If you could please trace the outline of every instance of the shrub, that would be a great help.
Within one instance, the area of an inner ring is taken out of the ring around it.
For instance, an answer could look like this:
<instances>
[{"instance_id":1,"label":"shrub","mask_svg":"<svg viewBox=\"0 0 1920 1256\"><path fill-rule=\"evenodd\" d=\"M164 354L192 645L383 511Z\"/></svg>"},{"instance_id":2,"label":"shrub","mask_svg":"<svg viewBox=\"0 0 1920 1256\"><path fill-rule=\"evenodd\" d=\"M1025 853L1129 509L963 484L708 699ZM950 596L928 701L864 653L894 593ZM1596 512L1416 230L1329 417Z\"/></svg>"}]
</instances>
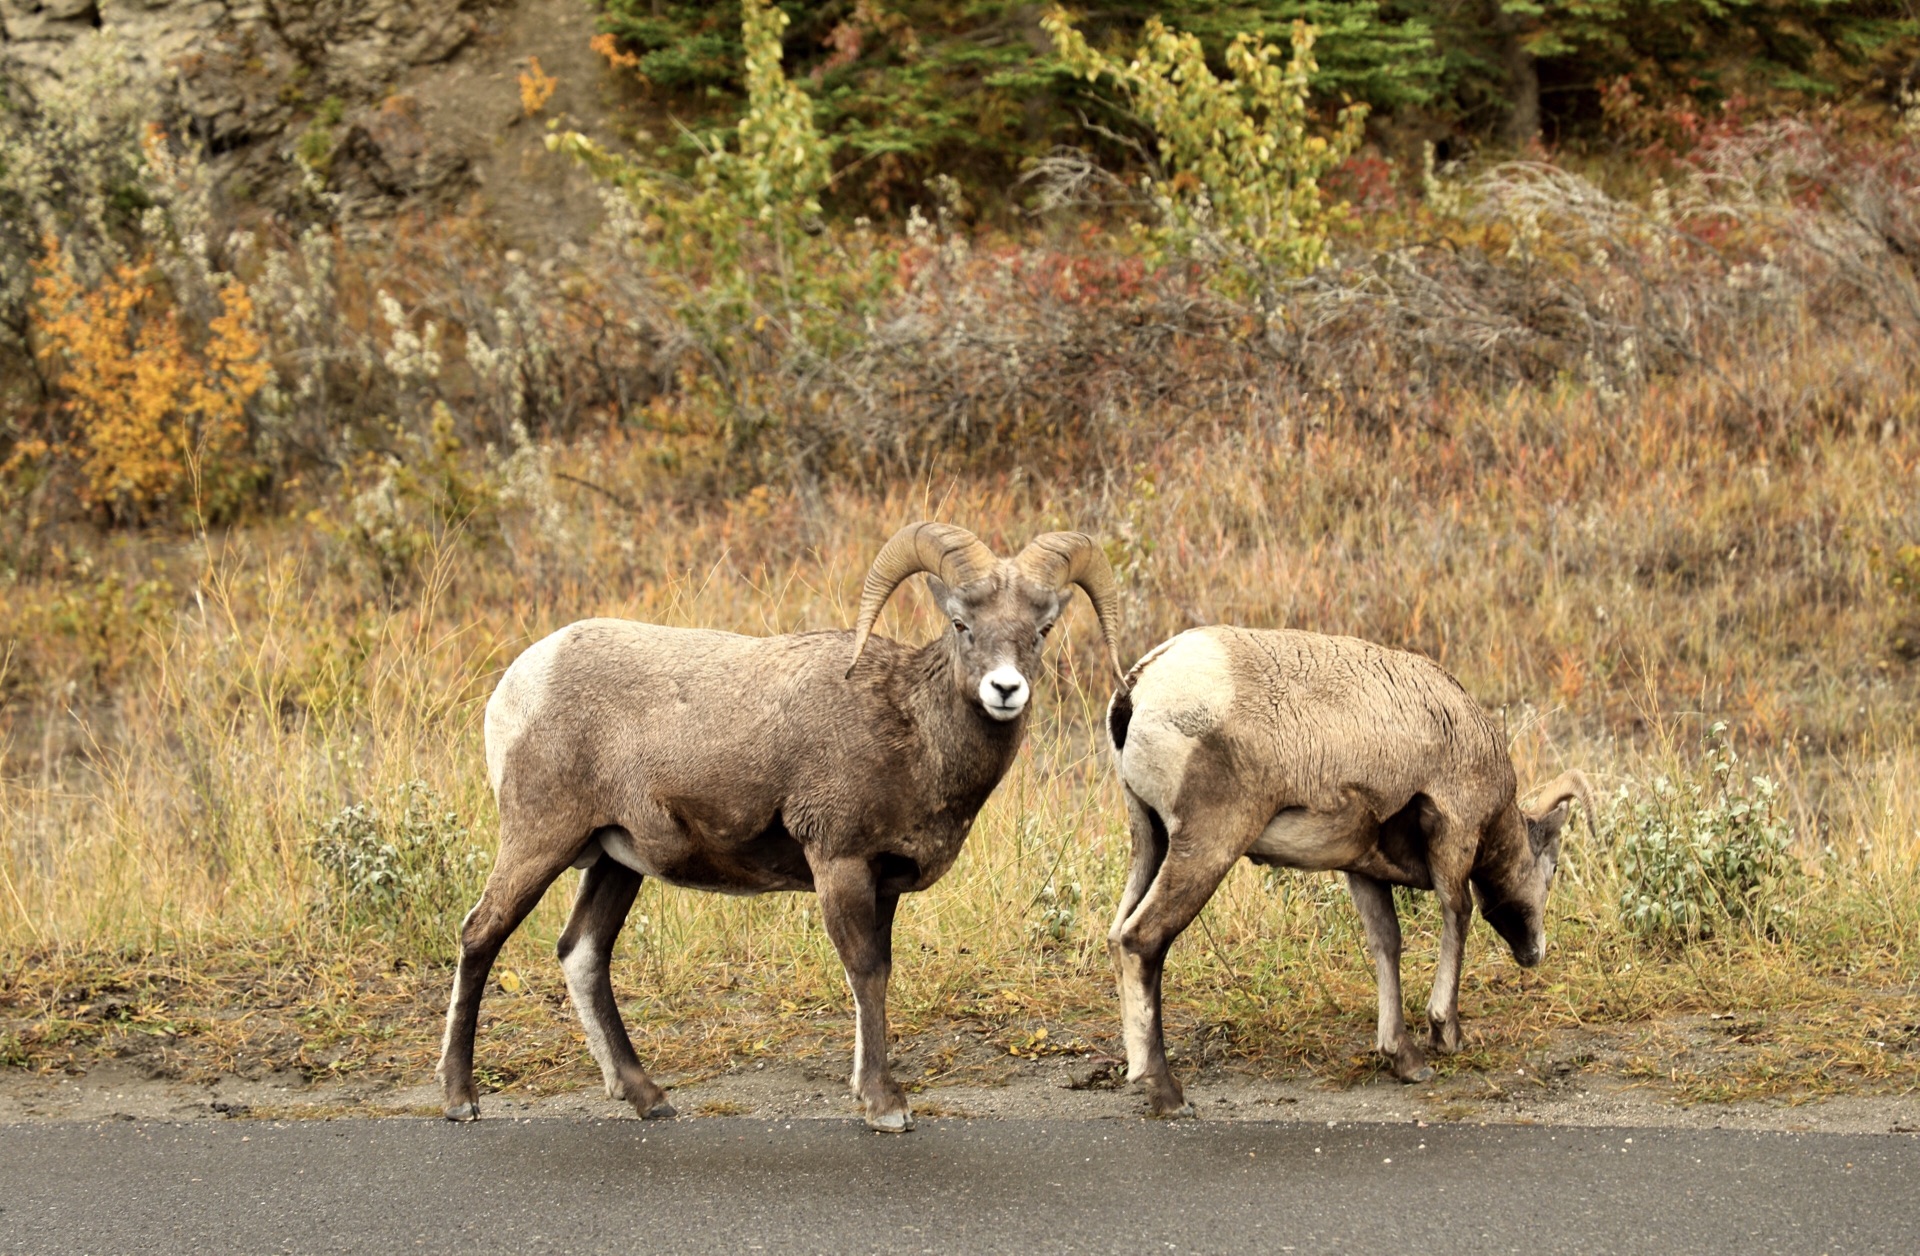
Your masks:
<instances>
[{"instance_id":1,"label":"shrub","mask_svg":"<svg viewBox=\"0 0 1920 1256\"><path fill-rule=\"evenodd\" d=\"M742 5L748 107L735 129L735 147L708 146L696 165L691 185L623 155L610 152L576 131L550 136L549 147L572 155L624 191L649 218L640 225L661 256L684 272L708 271L709 290L732 300L713 312L736 319L748 314L762 279L751 265L756 244L772 247L779 273L770 277L775 282L804 280L795 264L820 227L819 195L830 179L829 151L814 127L811 100L781 71L781 35L789 21L784 13L757 0Z\"/></svg>"},{"instance_id":2,"label":"shrub","mask_svg":"<svg viewBox=\"0 0 1920 1256\"><path fill-rule=\"evenodd\" d=\"M128 243L136 234L142 212L153 205L152 191L146 184L142 138L162 107L157 83L116 36L100 30L75 41L66 74L44 80L30 93L23 75L0 78L0 350L17 351L27 344L37 245L50 234L61 239L88 281L130 261Z\"/></svg>"},{"instance_id":3,"label":"shrub","mask_svg":"<svg viewBox=\"0 0 1920 1256\"><path fill-rule=\"evenodd\" d=\"M1712 937L1731 926L1749 926L1776 935L1788 918L1780 892L1800 871L1791 854L1790 826L1778 811L1779 788L1766 776L1746 776L1725 737L1726 724L1715 722L1706 735L1704 776L1689 778L1658 777L1634 804L1631 820L1620 829L1628 834L1617 853L1621 882L1619 913L1625 929L1644 940L1676 948Z\"/></svg>"},{"instance_id":4,"label":"shrub","mask_svg":"<svg viewBox=\"0 0 1920 1256\"><path fill-rule=\"evenodd\" d=\"M230 272L231 254L246 245L219 213L212 172L198 152L169 134L159 121L172 109L160 78L129 44L105 32L79 40L63 76L0 84L0 356L0 377L26 379L10 359L40 369L33 393L0 385L0 405L12 400L19 418L0 425L0 495L74 478L79 501L121 519L229 516L265 482L250 458L249 403L271 380L248 291Z\"/></svg>"},{"instance_id":5,"label":"shrub","mask_svg":"<svg viewBox=\"0 0 1920 1256\"><path fill-rule=\"evenodd\" d=\"M856 317L893 283L894 259L861 231L849 240L823 228L819 197L830 181L830 149L815 127L811 99L781 71L781 37L789 18L760 0L742 5L747 108L734 130L734 146L712 145L703 150L690 185L628 157L610 152L577 132L557 133L548 141L623 190L639 214L628 230L652 255L677 316L692 340L695 360L718 380L737 411L753 405L754 373L771 360L794 354L810 360L845 347ZM751 415L741 414L736 439L752 434Z\"/></svg>"},{"instance_id":6,"label":"shrub","mask_svg":"<svg viewBox=\"0 0 1920 1256\"><path fill-rule=\"evenodd\" d=\"M482 551L499 539L499 513L508 489L507 472L529 473L525 463L538 453L523 442L520 453L500 465L472 457L455 432L454 415L443 402L433 402L426 434L396 428L393 449L383 454L368 454L344 478L346 492L335 503L309 511L308 521L339 544L349 566L363 564L390 599L412 591L455 535Z\"/></svg>"},{"instance_id":7,"label":"shrub","mask_svg":"<svg viewBox=\"0 0 1920 1256\"><path fill-rule=\"evenodd\" d=\"M1299 21L1292 26L1290 58L1281 66L1278 48L1242 33L1229 44L1224 57L1232 79L1215 77L1199 39L1149 19L1138 54L1125 64L1093 49L1060 9L1042 19L1068 69L1092 81L1105 78L1119 87L1152 132L1162 172L1145 185L1158 219L1146 233L1156 251L1217 265L1226 290L1270 303L1277 281L1319 269L1328 259L1328 233L1347 207L1324 200L1319 183L1359 148L1366 109L1354 104L1342 110L1332 135L1310 134L1308 101L1316 28Z\"/></svg>"},{"instance_id":8,"label":"shrub","mask_svg":"<svg viewBox=\"0 0 1920 1256\"><path fill-rule=\"evenodd\" d=\"M529 56L527 70L518 74L518 84L523 111L528 116L534 116L541 112L550 100L558 85L558 79L543 72L538 56Z\"/></svg>"},{"instance_id":9,"label":"shrub","mask_svg":"<svg viewBox=\"0 0 1920 1256\"><path fill-rule=\"evenodd\" d=\"M309 841L309 853L328 881L317 907L334 927L349 932L370 931L385 940L401 958L443 962L456 956L458 923L477 897L486 865L484 853L472 844L466 825L426 782L412 779L398 786L380 803L364 802L347 806L321 826Z\"/></svg>"},{"instance_id":10,"label":"shrub","mask_svg":"<svg viewBox=\"0 0 1920 1256\"><path fill-rule=\"evenodd\" d=\"M252 305L245 286L231 278L219 291L222 313L212 319L199 349L188 346L176 310L157 295L139 266L120 266L89 290L78 278L68 252L48 238L35 283L38 351L62 400L64 441L47 449L73 457L83 475L83 499L120 517L139 516L190 497L195 516L229 514L248 480L246 407L271 377L251 323Z\"/></svg>"}]
</instances>

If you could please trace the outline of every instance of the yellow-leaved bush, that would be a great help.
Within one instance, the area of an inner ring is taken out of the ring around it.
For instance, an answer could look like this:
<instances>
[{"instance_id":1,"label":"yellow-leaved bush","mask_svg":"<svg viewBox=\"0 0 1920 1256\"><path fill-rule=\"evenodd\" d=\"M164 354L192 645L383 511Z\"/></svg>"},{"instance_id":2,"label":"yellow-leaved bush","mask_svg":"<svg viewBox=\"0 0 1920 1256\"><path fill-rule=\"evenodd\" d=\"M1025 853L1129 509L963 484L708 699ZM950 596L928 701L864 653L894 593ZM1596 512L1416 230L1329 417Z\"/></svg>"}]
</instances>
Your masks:
<instances>
[{"instance_id":1,"label":"yellow-leaved bush","mask_svg":"<svg viewBox=\"0 0 1920 1256\"><path fill-rule=\"evenodd\" d=\"M69 457L80 472L82 500L119 518L146 518L173 508L188 508L195 521L232 504L233 490L252 473L248 451L247 406L272 377L252 322L252 301L240 280L230 278L218 292L221 312L210 319L201 345L190 346L177 313L156 292L141 265L121 265L88 287L60 243L48 236L35 268L33 317L37 352L60 399L62 421L56 439L16 453Z\"/></svg>"},{"instance_id":2,"label":"yellow-leaved bush","mask_svg":"<svg viewBox=\"0 0 1920 1256\"><path fill-rule=\"evenodd\" d=\"M1179 256L1216 267L1215 276L1232 295L1267 300L1277 281L1316 270L1328 260L1328 232L1346 213L1346 205L1323 199L1319 182L1358 149L1366 110L1363 104L1343 107L1330 134L1313 134L1308 100L1316 29L1303 22L1293 23L1290 58L1282 65L1279 49L1243 32L1224 51L1230 79L1214 75L1199 39L1150 17L1134 58L1121 61L1091 47L1063 10L1056 8L1041 20L1067 70L1092 82L1104 79L1117 86L1151 132L1166 177L1147 183L1157 220L1145 233L1156 255Z\"/></svg>"}]
</instances>

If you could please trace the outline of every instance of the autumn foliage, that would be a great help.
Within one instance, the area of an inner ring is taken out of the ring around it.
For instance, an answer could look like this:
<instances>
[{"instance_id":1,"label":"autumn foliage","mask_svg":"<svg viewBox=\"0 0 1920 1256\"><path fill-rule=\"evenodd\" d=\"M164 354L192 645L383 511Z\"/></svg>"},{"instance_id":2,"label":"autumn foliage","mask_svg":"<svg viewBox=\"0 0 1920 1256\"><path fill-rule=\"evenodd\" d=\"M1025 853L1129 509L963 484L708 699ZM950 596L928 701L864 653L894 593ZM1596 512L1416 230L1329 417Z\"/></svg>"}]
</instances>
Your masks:
<instances>
[{"instance_id":1,"label":"autumn foliage","mask_svg":"<svg viewBox=\"0 0 1920 1256\"><path fill-rule=\"evenodd\" d=\"M182 505L204 515L208 481L244 475L247 458L247 407L272 375L252 326L253 306L243 283L230 279L218 293L222 312L208 320L203 344L190 346L179 316L137 265L120 265L90 288L77 275L70 255L49 237L37 267L34 311L38 353L60 400L61 425L54 439L21 451L69 458L79 470L82 501L117 518L142 518Z\"/></svg>"}]
</instances>

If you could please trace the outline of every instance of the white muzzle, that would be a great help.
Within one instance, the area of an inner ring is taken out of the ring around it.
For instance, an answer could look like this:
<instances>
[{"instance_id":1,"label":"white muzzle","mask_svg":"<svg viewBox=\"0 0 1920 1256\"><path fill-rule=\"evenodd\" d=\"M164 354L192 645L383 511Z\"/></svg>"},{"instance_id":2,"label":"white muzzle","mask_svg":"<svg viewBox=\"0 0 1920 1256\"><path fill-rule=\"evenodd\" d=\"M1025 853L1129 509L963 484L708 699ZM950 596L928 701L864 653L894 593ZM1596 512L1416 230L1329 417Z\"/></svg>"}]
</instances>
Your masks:
<instances>
[{"instance_id":1,"label":"white muzzle","mask_svg":"<svg viewBox=\"0 0 1920 1256\"><path fill-rule=\"evenodd\" d=\"M1030 688L1024 676L1013 666L1001 666L988 673L982 680L979 689L979 697L987 713L993 718L1004 721L1015 719L1023 712L1030 696Z\"/></svg>"}]
</instances>

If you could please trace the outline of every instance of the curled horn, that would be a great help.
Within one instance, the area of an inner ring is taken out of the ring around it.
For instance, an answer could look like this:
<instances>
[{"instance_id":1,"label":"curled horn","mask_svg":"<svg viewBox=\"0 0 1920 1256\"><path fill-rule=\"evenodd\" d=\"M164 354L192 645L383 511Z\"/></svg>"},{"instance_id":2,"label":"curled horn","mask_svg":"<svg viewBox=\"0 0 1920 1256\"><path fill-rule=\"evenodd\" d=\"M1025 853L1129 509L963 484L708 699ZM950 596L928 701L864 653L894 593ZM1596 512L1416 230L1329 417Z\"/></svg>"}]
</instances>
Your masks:
<instances>
[{"instance_id":1,"label":"curled horn","mask_svg":"<svg viewBox=\"0 0 1920 1256\"><path fill-rule=\"evenodd\" d=\"M865 579L857 621L854 651L846 672L849 677L860 658L883 606L900 584L916 573L930 572L949 585L957 587L971 583L992 573L999 561L994 554L971 533L958 526L920 521L901 528L876 555Z\"/></svg>"},{"instance_id":2,"label":"curled horn","mask_svg":"<svg viewBox=\"0 0 1920 1256\"><path fill-rule=\"evenodd\" d=\"M1120 594L1109 564L1099 545L1083 532L1052 532L1034 538L1014 560L1017 569L1028 578L1063 592L1069 585L1078 585L1092 602L1107 648L1110 663L1117 677L1122 674L1117 644L1120 624Z\"/></svg>"},{"instance_id":3,"label":"curled horn","mask_svg":"<svg viewBox=\"0 0 1920 1256\"><path fill-rule=\"evenodd\" d=\"M1589 782L1583 772L1569 769L1540 790L1540 801L1527 811L1533 819L1538 819L1570 799L1576 799L1582 803L1590 838L1598 843L1594 817L1594 806Z\"/></svg>"}]
</instances>

